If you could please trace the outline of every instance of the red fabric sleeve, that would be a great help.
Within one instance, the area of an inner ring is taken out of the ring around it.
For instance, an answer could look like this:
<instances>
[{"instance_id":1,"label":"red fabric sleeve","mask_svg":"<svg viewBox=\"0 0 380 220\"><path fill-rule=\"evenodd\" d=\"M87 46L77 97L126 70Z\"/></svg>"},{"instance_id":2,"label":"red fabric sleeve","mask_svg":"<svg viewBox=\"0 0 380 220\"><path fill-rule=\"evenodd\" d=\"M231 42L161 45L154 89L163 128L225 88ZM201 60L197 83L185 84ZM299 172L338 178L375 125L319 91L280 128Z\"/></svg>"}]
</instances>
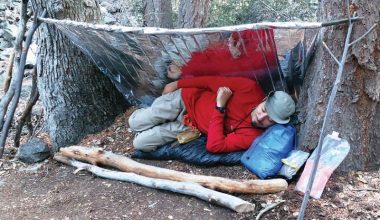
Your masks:
<instances>
[{"instance_id":1,"label":"red fabric sleeve","mask_svg":"<svg viewBox=\"0 0 380 220\"><path fill-rule=\"evenodd\" d=\"M206 76L204 77L197 77L189 79L185 79L179 80L177 84L178 88L193 88L206 89L210 90L214 92L217 92L218 88L221 87L229 87L233 92L237 91L240 92L244 92L248 91L252 89L252 87L257 87L257 86L256 82L250 79L242 77L222 77L210 76Z\"/></svg>"},{"instance_id":2,"label":"red fabric sleeve","mask_svg":"<svg viewBox=\"0 0 380 220\"><path fill-rule=\"evenodd\" d=\"M253 138L242 135L231 133L225 136L224 133L224 120L225 114L220 113L216 108L213 112L208 131L208 137L206 147L207 151L213 153L218 153L231 152L243 150L247 149L250 145Z\"/></svg>"}]
</instances>

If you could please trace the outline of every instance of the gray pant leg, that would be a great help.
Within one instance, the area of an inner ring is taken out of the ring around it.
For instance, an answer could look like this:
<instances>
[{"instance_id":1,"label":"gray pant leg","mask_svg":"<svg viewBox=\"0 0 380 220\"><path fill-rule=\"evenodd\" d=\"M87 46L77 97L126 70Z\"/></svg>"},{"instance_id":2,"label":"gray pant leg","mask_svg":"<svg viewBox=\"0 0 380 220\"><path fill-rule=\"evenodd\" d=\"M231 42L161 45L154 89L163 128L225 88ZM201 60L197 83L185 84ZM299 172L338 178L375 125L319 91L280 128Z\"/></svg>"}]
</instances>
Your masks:
<instances>
[{"instance_id":1,"label":"gray pant leg","mask_svg":"<svg viewBox=\"0 0 380 220\"><path fill-rule=\"evenodd\" d=\"M133 146L137 149L147 152L155 150L157 147L176 140L176 135L181 132L185 131L189 129L187 126L183 125L181 121L178 120L174 121L155 126L153 128L146 130L142 132L136 136L133 142Z\"/></svg>"},{"instance_id":2,"label":"gray pant leg","mask_svg":"<svg viewBox=\"0 0 380 220\"><path fill-rule=\"evenodd\" d=\"M185 108L181 96L181 91L180 89L173 92L159 97L154 101L150 107L136 110L130 117L128 122L131 129L138 132L146 130L155 126L166 122L173 121L183 112Z\"/></svg>"}]
</instances>

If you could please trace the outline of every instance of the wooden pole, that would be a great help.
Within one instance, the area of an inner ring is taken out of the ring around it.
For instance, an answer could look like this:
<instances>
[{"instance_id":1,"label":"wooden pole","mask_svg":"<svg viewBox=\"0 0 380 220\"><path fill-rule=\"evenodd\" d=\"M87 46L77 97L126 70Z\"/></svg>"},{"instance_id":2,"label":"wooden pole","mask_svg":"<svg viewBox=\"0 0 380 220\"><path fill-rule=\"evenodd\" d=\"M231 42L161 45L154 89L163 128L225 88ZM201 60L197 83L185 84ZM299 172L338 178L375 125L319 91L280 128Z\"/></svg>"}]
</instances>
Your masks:
<instances>
[{"instance_id":1,"label":"wooden pole","mask_svg":"<svg viewBox=\"0 0 380 220\"><path fill-rule=\"evenodd\" d=\"M126 32L144 34L152 35L171 34L177 34L190 35L211 33L239 31L257 29L273 28L286 29L313 29L318 28L345 23L349 21L348 19L344 19L326 22L266 22L247 24L220 27L202 28L193 28L171 29L152 27L128 27L116 25L108 25L94 24L82 22L67 20L59 20L48 18L38 18L39 21L52 24L75 26L91 29L98 30L103 30L112 32ZM362 18L356 18L351 21L357 21Z\"/></svg>"},{"instance_id":2,"label":"wooden pole","mask_svg":"<svg viewBox=\"0 0 380 220\"><path fill-rule=\"evenodd\" d=\"M139 175L133 173L129 173L104 169L97 166L84 163L56 154L54 157L54 159L61 162L78 168L86 170L100 177L121 181L124 181L133 183L152 188L166 190L187 195L193 196L208 202L217 204L221 206L226 207L233 210L237 212L249 212L254 211L255 205L239 198L231 195L219 192L205 188L198 184L189 182L179 182L168 180L152 178Z\"/></svg>"},{"instance_id":3,"label":"wooden pole","mask_svg":"<svg viewBox=\"0 0 380 220\"><path fill-rule=\"evenodd\" d=\"M238 193L273 193L282 191L287 189L288 183L283 179L259 180L236 180L219 177L199 175L190 174L182 172L166 169L139 163L127 157L109 152L99 148L90 148L82 146L70 146L72 147L62 148L60 150L61 155L78 160L90 162L92 164L100 164L116 168L126 172L132 172L141 175L154 178L166 179L176 181L197 183L208 188L231 193L233 192Z\"/></svg>"}]
</instances>

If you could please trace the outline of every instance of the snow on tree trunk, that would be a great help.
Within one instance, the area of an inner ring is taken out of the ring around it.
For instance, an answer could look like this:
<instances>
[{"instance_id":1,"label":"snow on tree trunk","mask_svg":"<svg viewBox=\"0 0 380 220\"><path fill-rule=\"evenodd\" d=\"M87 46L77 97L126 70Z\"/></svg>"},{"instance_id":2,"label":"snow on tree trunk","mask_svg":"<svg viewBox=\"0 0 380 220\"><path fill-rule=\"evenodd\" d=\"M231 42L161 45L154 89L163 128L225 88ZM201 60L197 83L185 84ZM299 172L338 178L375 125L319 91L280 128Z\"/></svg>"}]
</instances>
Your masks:
<instances>
[{"instance_id":1,"label":"snow on tree trunk","mask_svg":"<svg viewBox=\"0 0 380 220\"><path fill-rule=\"evenodd\" d=\"M169 28L173 28L172 11L172 5L170 0L144 0L144 26L153 27Z\"/></svg>"},{"instance_id":2,"label":"snow on tree trunk","mask_svg":"<svg viewBox=\"0 0 380 220\"><path fill-rule=\"evenodd\" d=\"M204 27L206 26L208 17L210 1L208 0L181 0L179 5L178 22L177 27L180 28L197 28Z\"/></svg>"},{"instance_id":3,"label":"snow on tree trunk","mask_svg":"<svg viewBox=\"0 0 380 220\"><path fill-rule=\"evenodd\" d=\"M87 134L95 132L100 130L111 124L116 115L122 111L125 103L120 93L117 92L112 84L95 66L91 61L60 32L52 25L42 24L38 32L37 41L39 58L37 62L38 76L38 87L44 107L45 115L45 128L47 129L53 145L53 150L56 151L61 147L77 143L83 137ZM60 19L68 19L89 22L97 20L100 16L98 5L95 1L90 0L82 1L62 0L64 1L42 0L33 0L32 5L47 9L48 17Z\"/></svg>"},{"instance_id":4,"label":"snow on tree trunk","mask_svg":"<svg viewBox=\"0 0 380 220\"><path fill-rule=\"evenodd\" d=\"M351 146L351 151L339 168L340 171L377 169L380 165L380 71L380 1L370 0L362 0L357 3L359 7L358 15L365 18L355 24L351 41L355 40L367 31L372 25L377 24L377 28L359 42L355 44L349 51L340 86L335 101L328 129L328 133L334 130L340 133L342 137L348 140ZM299 140L302 147L312 149L316 147L327 103L336 75L338 67L327 51L321 46L318 50L306 77L298 106L300 110L299 118L301 122ZM322 38L339 60L343 50L347 29L347 24L325 28ZM320 20L327 21L347 17L347 6L344 1L334 0L321 0Z\"/></svg>"}]
</instances>

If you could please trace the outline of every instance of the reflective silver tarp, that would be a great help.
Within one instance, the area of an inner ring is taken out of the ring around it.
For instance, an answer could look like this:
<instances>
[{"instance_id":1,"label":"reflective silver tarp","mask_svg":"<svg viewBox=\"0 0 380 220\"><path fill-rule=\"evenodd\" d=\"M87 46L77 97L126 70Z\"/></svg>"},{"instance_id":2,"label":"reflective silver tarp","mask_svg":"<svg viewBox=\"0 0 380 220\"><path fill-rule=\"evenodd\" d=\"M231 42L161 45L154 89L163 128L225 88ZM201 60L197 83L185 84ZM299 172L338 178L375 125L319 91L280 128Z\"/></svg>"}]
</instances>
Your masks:
<instances>
[{"instance_id":1,"label":"reflective silver tarp","mask_svg":"<svg viewBox=\"0 0 380 220\"><path fill-rule=\"evenodd\" d=\"M144 32L117 28L101 28L95 25L77 24L73 25L59 22L54 24L98 66L103 73L110 78L120 92L132 103L137 98L144 95L158 95L165 84L172 80L209 75L240 76L247 77L257 81L267 93L272 90L284 90L296 96L303 77L305 68L304 64L305 52L310 45L306 45L304 38L305 29L289 29L269 28L229 30L224 30L188 32L162 32L148 31Z\"/></svg>"}]
</instances>

